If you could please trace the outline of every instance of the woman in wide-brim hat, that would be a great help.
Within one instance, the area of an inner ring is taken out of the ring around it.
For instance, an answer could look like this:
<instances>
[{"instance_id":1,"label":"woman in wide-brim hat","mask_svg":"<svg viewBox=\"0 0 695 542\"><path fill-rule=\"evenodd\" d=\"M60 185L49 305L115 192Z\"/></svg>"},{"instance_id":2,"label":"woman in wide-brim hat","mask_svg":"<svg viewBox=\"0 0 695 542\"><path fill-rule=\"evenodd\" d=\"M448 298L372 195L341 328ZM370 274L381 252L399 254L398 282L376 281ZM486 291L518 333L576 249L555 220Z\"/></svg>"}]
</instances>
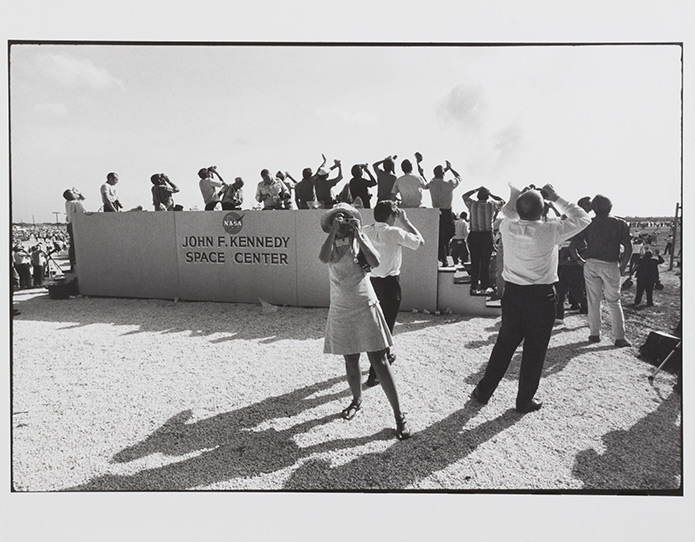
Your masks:
<instances>
[{"instance_id":1,"label":"woman in wide-brim hat","mask_svg":"<svg viewBox=\"0 0 695 542\"><path fill-rule=\"evenodd\" d=\"M352 419L361 408L361 375L359 365L360 353L366 352L392 408L396 419L397 438L404 439L411 435L403 413L400 409L397 391L387 360L387 350L393 344L391 334L379 303L368 276L369 269L379 266L379 255L371 243L361 232L361 217L356 208L342 202L322 215L321 226L328 236L321 248L319 259L329 265L330 303L325 336L324 353L344 355L347 379L353 396L352 402L342 412L343 419Z\"/></svg>"}]
</instances>

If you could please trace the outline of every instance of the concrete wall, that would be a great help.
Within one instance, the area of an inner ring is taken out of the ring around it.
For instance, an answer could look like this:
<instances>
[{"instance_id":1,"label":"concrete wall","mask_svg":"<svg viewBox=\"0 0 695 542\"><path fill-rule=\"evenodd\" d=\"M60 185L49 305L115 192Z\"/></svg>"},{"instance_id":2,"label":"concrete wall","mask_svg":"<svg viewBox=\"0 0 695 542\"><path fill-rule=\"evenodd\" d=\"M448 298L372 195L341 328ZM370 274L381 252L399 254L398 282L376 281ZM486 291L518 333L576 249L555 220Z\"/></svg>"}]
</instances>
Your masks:
<instances>
[{"instance_id":1,"label":"concrete wall","mask_svg":"<svg viewBox=\"0 0 695 542\"><path fill-rule=\"evenodd\" d=\"M78 275L81 294L88 295L196 300L257 303L259 297L273 304L326 307L329 301L327 266L318 260L318 253L326 235L319 227L321 210L291 211L246 211L94 213L76 216L74 227ZM437 255L438 211L433 209L409 209L407 214L426 239L425 245L415 252L404 248L401 281L403 292L402 310L421 309L435 310L437 306ZM372 210L362 210L363 224L373 223Z\"/></svg>"}]
</instances>

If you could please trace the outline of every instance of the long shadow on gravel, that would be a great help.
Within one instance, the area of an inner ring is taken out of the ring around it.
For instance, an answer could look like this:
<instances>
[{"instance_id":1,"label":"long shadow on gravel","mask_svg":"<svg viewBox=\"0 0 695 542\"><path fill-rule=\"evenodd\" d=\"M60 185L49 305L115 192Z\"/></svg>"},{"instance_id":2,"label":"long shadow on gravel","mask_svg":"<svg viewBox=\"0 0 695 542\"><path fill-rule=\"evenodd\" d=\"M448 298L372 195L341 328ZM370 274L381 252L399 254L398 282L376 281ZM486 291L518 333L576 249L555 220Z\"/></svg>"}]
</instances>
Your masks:
<instances>
[{"instance_id":1,"label":"long shadow on gravel","mask_svg":"<svg viewBox=\"0 0 695 542\"><path fill-rule=\"evenodd\" d=\"M479 412L480 405L470 399L462 409L414 434L412 438L394 445L384 452L366 454L346 464L334 467L327 461L320 459L313 459L306 462L290 476L284 488L290 490L403 490L469 455L481 444L493 438L520 420L522 416L511 409L495 419L481 424L470 430L465 429L466 424ZM475 472L471 472L471 477L466 477L461 486L452 489L459 490L481 490L474 485L466 486L466 480L473 480Z\"/></svg>"},{"instance_id":2,"label":"long shadow on gravel","mask_svg":"<svg viewBox=\"0 0 695 542\"><path fill-rule=\"evenodd\" d=\"M603 436L606 451L599 454L593 449L583 450L576 455L573 471L574 478L583 481L585 490L599 489L620 492L638 491L643 492L668 491L682 496L683 492L681 473L681 430L677 422L681 409L680 396L673 392L657 409L640 420L628 430L619 430L610 432Z\"/></svg>"},{"instance_id":3,"label":"long shadow on gravel","mask_svg":"<svg viewBox=\"0 0 695 542\"><path fill-rule=\"evenodd\" d=\"M547 349L542 376L544 378L561 371L568 365L570 361L576 357L589 351L593 352L606 351L614 351L617 349L613 345L597 346L591 345L585 341L551 347ZM523 342L515 353L503 378L506 380L518 380L522 355ZM467 384L476 385L484 375L488 363L486 362L474 373L469 373L464 380Z\"/></svg>"},{"instance_id":4,"label":"long shadow on gravel","mask_svg":"<svg viewBox=\"0 0 695 542\"><path fill-rule=\"evenodd\" d=\"M151 299L105 298L75 298L67 300L51 300L47 294L27 298L16 304L23 314L15 317L15 325L21 325L22 320L32 321L65 322L63 329L81 328L95 324L105 324L130 327L122 335L133 335L145 332L168 334L187 333L191 336L202 337L218 334L223 335L210 340L214 343L222 343L238 339L249 340L261 339L265 344L283 340L311 340L323 338L325 330L326 309L302 309L294 307L279 307L276 312L263 312L260 305L231 303L195 302L179 302Z\"/></svg>"},{"instance_id":5,"label":"long shadow on gravel","mask_svg":"<svg viewBox=\"0 0 695 542\"><path fill-rule=\"evenodd\" d=\"M333 386L344 381L344 377L335 377L280 396L272 397L244 408L188 423L193 413L189 410L183 411L169 419L164 425L144 440L117 453L112 460L117 463L126 463L154 454L178 457L196 452L197 456L156 468L146 469L131 475L102 475L76 487L65 488L69 491L112 491L185 490L229 480L236 477L251 477L276 471L293 465L311 453L360 445L378 439L394 438L394 434L384 431L367 437L331 442L312 448L299 448L293 437L338 418L338 413L323 417L301 421L282 431L271 428L258 430L257 426L266 421L276 419L286 420L339 398L349 396L349 389L338 392L329 391Z\"/></svg>"}]
</instances>

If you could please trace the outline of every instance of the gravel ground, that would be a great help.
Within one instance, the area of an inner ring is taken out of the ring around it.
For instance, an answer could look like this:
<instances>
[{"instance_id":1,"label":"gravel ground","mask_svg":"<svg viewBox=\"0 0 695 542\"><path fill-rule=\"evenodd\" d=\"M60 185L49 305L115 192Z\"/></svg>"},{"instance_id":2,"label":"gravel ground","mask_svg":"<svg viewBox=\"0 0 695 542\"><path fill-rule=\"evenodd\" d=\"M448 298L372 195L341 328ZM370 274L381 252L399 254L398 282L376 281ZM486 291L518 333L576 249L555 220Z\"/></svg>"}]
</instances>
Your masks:
<instances>
[{"instance_id":1,"label":"gravel ground","mask_svg":"<svg viewBox=\"0 0 695 542\"><path fill-rule=\"evenodd\" d=\"M519 354L488 405L480 408L468 400L471 391L483 372L499 328L499 319L401 313L395 332L397 361L393 368L403 406L415 435L409 441L397 442L392 412L380 387L364 390L362 411L348 423L337 414L350 401L341 358L322 354L326 309L283 307L272 310L255 305L80 297L62 301L49 299L46 290L18 292L13 300L22 313L13 319L12 412L12 484L16 491L94 490L376 490L620 492L677 492L681 486L681 395L673 391L675 376L663 371L651 385L646 378L654 368L635 356L649 329L669 330L678 321L680 309L679 278L668 271L661 276L667 290L657 293L655 309L625 309L633 348L615 349L606 328L601 344L588 344L586 317L570 313L554 331L538 396L546 403L540 411L522 416L513 410L518 378ZM632 301L634 291L623 294L625 306Z\"/></svg>"}]
</instances>

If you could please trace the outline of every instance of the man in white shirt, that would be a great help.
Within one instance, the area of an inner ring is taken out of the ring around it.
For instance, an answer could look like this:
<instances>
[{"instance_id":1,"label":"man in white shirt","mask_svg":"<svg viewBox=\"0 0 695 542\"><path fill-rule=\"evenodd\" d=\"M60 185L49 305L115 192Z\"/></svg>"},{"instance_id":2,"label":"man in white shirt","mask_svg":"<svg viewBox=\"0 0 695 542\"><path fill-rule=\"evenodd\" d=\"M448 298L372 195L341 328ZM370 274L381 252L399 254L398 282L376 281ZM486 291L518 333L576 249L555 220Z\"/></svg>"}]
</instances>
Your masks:
<instances>
[{"instance_id":1,"label":"man in white shirt","mask_svg":"<svg viewBox=\"0 0 695 542\"><path fill-rule=\"evenodd\" d=\"M588 214L578 206L560 198L551 185L543 186L542 193L534 189L522 192L513 189L509 203L502 209L505 217L500 224L500 231L504 248L503 276L505 283L502 305L502 325L483 377L473 391L472 398L480 403L486 404L506 372L514 352L523 340L523 350L515 409L522 414L540 409L543 402L534 399L540 380L546 353L555 318L555 293L553 284L557 282L558 254L557 245L573 236L588 226L591 221ZM568 217L564 220L543 221L544 197L559 207Z\"/></svg>"},{"instance_id":2,"label":"man in white shirt","mask_svg":"<svg viewBox=\"0 0 695 542\"><path fill-rule=\"evenodd\" d=\"M422 191L427 188L427 184L422 176L413 174L413 166L409 159L404 159L400 165L404 175L395 180L391 193L394 200L397 195L400 195L401 203L401 207L406 208L417 208L421 206L422 200Z\"/></svg>"},{"instance_id":3,"label":"man in white shirt","mask_svg":"<svg viewBox=\"0 0 695 542\"><path fill-rule=\"evenodd\" d=\"M211 210L215 210L218 204L221 200L220 189L225 186L224 181L217 171L215 165L207 168L203 168L199 170L198 174L200 178L199 182L199 186L204 202L204 207L206 211ZM213 178L213 175L217 177L217 179Z\"/></svg>"},{"instance_id":4,"label":"man in white shirt","mask_svg":"<svg viewBox=\"0 0 695 542\"><path fill-rule=\"evenodd\" d=\"M374 208L374 215L375 223L363 227L362 231L371 242L380 255L380 263L378 267L372 269L370 279L380 304L389 329L393 333L394 328L401 301L401 289L399 279L402 257L402 246L414 250L424 244L424 238L407 217L406 213L403 209L399 209L395 202L390 200L384 200L377 203ZM371 367L366 385L371 386L378 384L376 374ZM389 350L388 359L391 364L395 361L396 356ZM402 227L394 226L396 219L400 221Z\"/></svg>"},{"instance_id":5,"label":"man in white shirt","mask_svg":"<svg viewBox=\"0 0 695 542\"><path fill-rule=\"evenodd\" d=\"M119 180L118 174L114 172L107 173L107 181L101 187L101 193L104 212L118 212L122 207L116 192L115 187Z\"/></svg>"}]
</instances>

